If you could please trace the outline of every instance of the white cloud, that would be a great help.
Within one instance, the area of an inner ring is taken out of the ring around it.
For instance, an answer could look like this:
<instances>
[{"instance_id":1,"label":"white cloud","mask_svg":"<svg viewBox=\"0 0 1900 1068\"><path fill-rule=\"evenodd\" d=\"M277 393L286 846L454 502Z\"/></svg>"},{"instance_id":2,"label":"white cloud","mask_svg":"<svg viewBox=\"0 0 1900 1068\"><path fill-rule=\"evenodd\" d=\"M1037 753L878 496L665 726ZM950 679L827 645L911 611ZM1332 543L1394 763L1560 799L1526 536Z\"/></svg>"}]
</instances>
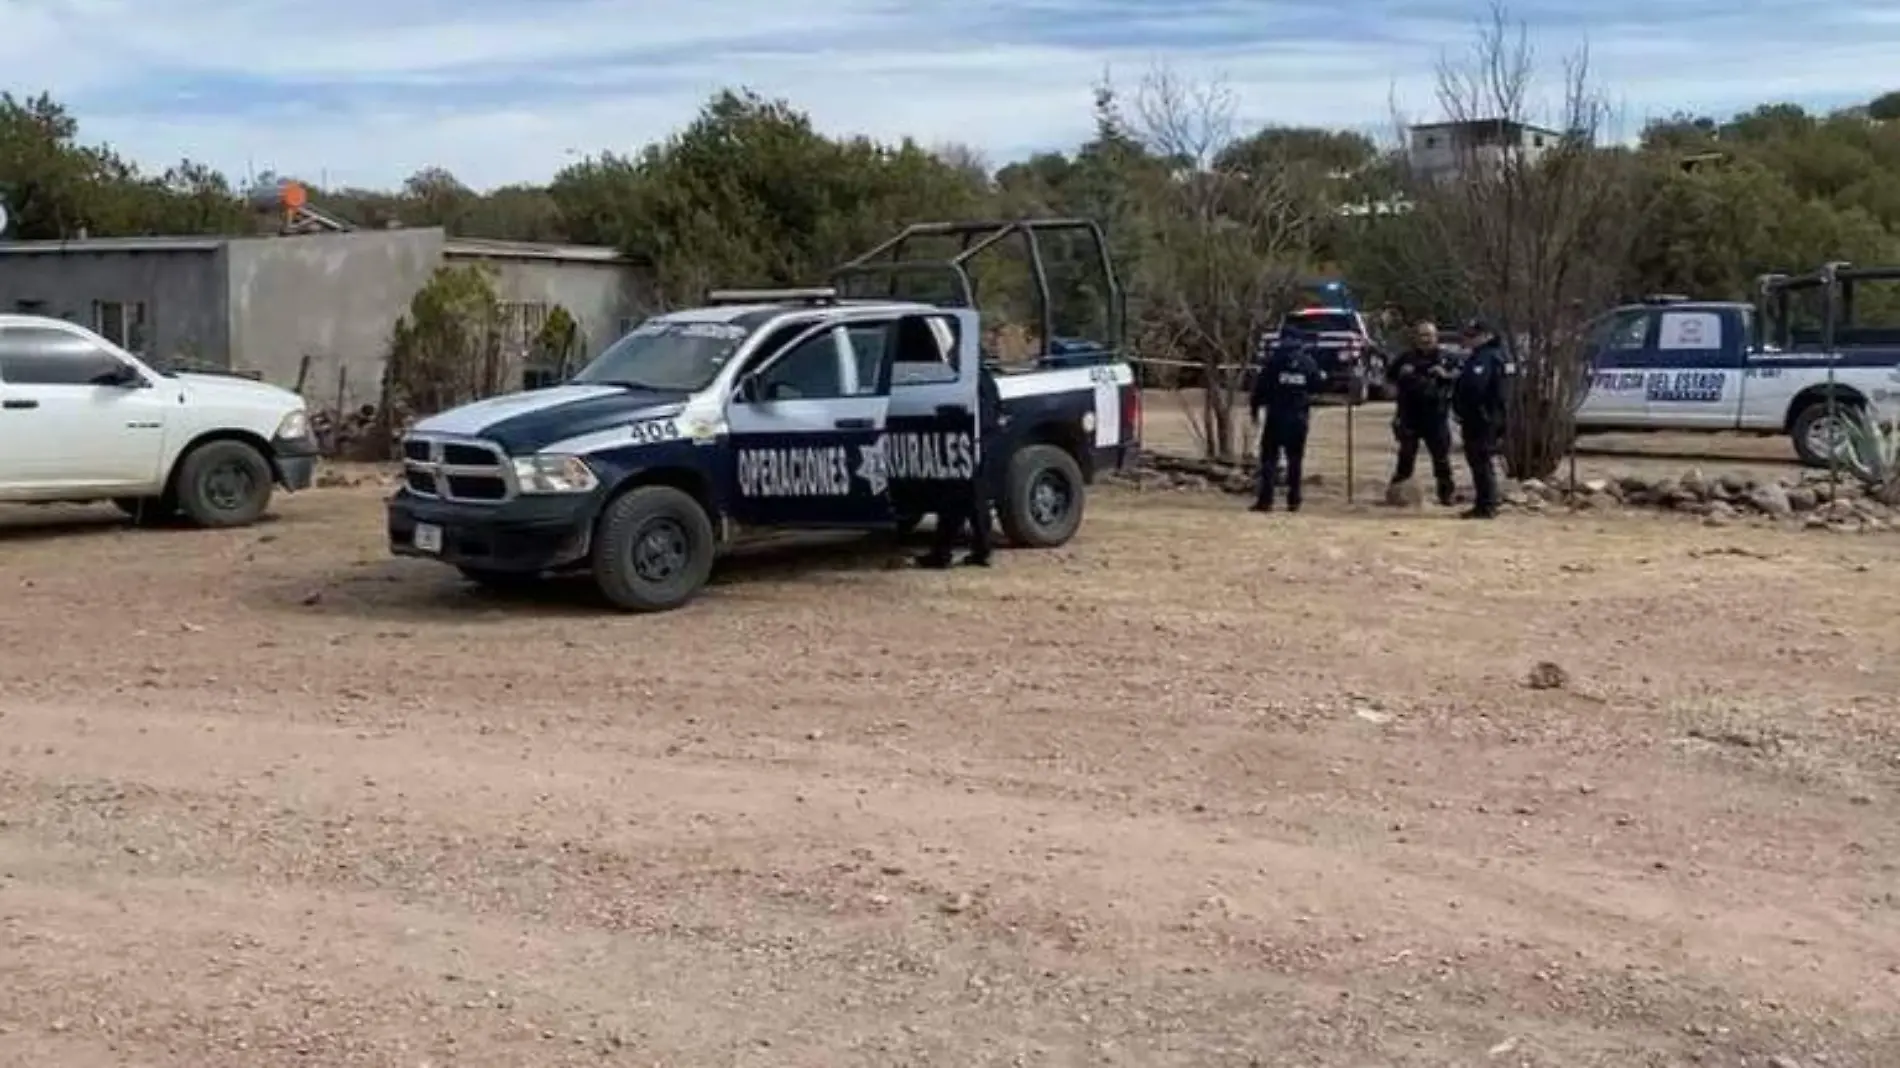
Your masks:
<instances>
[{"instance_id":1,"label":"white cloud","mask_svg":"<svg viewBox=\"0 0 1900 1068\"><path fill-rule=\"evenodd\" d=\"M1090 86L1109 67L1124 81L1161 61L1190 76L1226 75L1250 120L1385 128L1393 89L1409 111L1433 110L1432 69L1441 52L1466 47L1477 11L1448 6L1440 18L1407 15L1432 6L1377 0L1353 6L1230 0L1015 0L830 0L824 5L741 0L472 0L337 0L325 6L277 0L0 0L0 88L50 92L75 107L87 138L105 140L155 167L191 155L237 175L265 168L343 184L389 185L425 165L444 165L474 185L544 179L578 154L631 150L684 124L713 90L738 83L793 100L830 131L972 143L997 160L1038 146L1067 147L1088 133ZM1715 15L1689 0L1675 18L1669 5L1592 7L1588 25L1594 72L1636 119L1679 109L1720 111L1772 99L1856 101L1892 88L1892 57L1900 54L1900 26L1886 3L1840 6L1791 30L1786 19L1729 4ZM1518 4L1537 32L1541 8L1552 18L1538 45L1553 60L1576 44L1574 4Z\"/></svg>"}]
</instances>

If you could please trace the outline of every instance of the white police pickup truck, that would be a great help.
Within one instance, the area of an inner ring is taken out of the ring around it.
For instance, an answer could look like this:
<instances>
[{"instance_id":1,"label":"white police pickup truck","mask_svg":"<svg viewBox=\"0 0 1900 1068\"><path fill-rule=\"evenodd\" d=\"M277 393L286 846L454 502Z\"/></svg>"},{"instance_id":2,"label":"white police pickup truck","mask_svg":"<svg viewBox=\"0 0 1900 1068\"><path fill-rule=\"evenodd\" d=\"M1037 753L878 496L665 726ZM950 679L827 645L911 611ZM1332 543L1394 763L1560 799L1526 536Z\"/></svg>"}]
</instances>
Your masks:
<instances>
[{"instance_id":1,"label":"white police pickup truck","mask_svg":"<svg viewBox=\"0 0 1900 1068\"><path fill-rule=\"evenodd\" d=\"M1737 431L1790 436L1797 457L1808 466L1825 466L1845 427L1839 424L1852 409L1868 407L1890 419L1900 403L1900 338L1845 338L1830 355L1814 344L1764 345L1755 337L1757 308L1747 303L1654 298L1649 303L1621 306L1596 321L1590 343L1590 386L1575 416L1579 434L1633 431Z\"/></svg>"},{"instance_id":2,"label":"white police pickup truck","mask_svg":"<svg viewBox=\"0 0 1900 1068\"><path fill-rule=\"evenodd\" d=\"M0 502L47 503L111 500L135 519L154 522L181 516L201 527L249 525L265 512L276 485L295 492L311 485L318 453L303 399L288 390L233 376L163 372L90 331L62 320L26 315L0 315Z\"/></svg>"},{"instance_id":3,"label":"white police pickup truck","mask_svg":"<svg viewBox=\"0 0 1900 1068\"><path fill-rule=\"evenodd\" d=\"M1044 548L1068 542L1082 522L1086 486L1099 471L1129 463L1139 443L1140 402L1130 365L1103 350L1103 362L998 375L1004 427L1000 441L978 441L979 317L972 309L920 303L839 299L834 289L715 293L713 305L651 317L561 386L477 402L422 420L403 441L404 481L387 506L387 534L392 553L451 563L477 583L510 587L548 572L588 571L611 604L628 611L661 611L686 603L704 587L717 556L745 529L900 531L939 507L946 493L968 492L982 450L994 450L995 500L1004 531L1015 545Z\"/></svg>"}]
</instances>

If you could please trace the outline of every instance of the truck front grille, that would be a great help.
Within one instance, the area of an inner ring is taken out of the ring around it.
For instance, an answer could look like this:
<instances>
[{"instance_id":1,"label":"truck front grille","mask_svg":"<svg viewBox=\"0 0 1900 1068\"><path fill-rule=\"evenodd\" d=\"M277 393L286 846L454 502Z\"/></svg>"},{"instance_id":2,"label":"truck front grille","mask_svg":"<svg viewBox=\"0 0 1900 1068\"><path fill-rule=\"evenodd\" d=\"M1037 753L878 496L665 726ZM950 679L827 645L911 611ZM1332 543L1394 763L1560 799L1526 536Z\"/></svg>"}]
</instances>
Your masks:
<instances>
[{"instance_id":1,"label":"truck front grille","mask_svg":"<svg viewBox=\"0 0 1900 1068\"><path fill-rule=\"evenodd\" d=\"M436 437L412 435L404 440L402 448L405 486L411 494L449 501L472 503L495 503L511 499L515 494L511 465L500 448L486 441L448 440Z\"/></svg>"}]
</instances>

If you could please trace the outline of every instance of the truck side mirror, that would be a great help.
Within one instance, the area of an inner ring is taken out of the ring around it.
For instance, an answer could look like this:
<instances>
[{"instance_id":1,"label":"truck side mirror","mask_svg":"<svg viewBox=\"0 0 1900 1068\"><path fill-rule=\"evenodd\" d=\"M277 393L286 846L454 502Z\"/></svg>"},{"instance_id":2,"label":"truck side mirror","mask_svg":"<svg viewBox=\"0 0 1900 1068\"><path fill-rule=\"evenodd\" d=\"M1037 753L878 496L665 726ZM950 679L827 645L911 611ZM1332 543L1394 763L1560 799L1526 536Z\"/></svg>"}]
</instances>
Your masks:
<instances>
[{"instance_id":1,"label":"truck side mirror","mask_svg":"<svg viewBox=\"0 0 1900 1068\"><path fill-rule=\"evenodd\" d=\"M746 404L758 403L760 399L760 389L758 377L754 374L748 373L739 379L736 392L739 399Z\"/></svg>"}]
</instances>

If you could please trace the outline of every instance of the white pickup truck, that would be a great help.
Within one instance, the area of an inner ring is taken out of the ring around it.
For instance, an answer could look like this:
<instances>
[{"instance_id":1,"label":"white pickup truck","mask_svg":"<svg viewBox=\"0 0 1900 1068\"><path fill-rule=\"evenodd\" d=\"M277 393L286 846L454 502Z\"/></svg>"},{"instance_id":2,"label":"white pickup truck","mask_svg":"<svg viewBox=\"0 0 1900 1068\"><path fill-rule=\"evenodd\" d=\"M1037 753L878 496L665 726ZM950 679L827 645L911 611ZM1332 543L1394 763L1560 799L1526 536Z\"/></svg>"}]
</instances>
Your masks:
<instances>
[{"instance_id":1,"label":"white pickup truck","mask_svg":"<svg viewBox=\"0 0 1900 1068\"><path fill-rule=\"evenodd\" d=\"M1825 466L1845 430L1844 419L1855 408L1870 408L1890 420L1900 406L1900 337L1877 331L1844 332L1831 353L1798 338L1786 348L1756 344L1755 308L1747 303L1658 299L1648 303L1620 306L1596 321L1591 340L1591 383L1575 417L1579 434L1642 431L1752 432L1790 436L1796 456L1807 466Z\"/></svg>"},{"instance_id":2,"label":"white pickup truck","mask_svg":"<svg viewBox=\"0 0 1900 1068\"><path fill-rule=\"evenodd\" d=\"M159 523L180 516L203 528L249 525L264 513L277 485L293 492L311 485L318 452L303 399L288 390L234 376L159 371L91 331L62 320L26 315L0 315L0 503L31 503L112 501L136 520Z\"/></svg>"}]
</instances>

